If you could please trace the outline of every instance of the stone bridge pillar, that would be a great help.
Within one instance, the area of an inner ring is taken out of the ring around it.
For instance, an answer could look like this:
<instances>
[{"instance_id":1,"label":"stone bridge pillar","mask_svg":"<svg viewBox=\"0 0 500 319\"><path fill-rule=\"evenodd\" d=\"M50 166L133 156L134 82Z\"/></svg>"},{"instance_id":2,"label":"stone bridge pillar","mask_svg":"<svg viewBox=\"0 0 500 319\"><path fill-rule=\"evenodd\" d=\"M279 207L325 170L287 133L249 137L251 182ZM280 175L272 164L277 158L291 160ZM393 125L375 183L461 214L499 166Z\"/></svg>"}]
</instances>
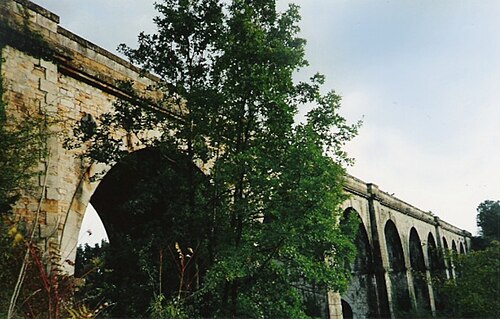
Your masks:
<instances>
[{"instance_id":1,"label":"stone bridge pillar","mask_svg":"<svg viewBox=\"0 0 500 319\"><path fill-rule=\"evenodd\" d=\"M379 213L380 209L380 203L378 199L379 187L374 184L367 184L367 191L369 195L368 201L371 231L373 242L373 259L375 274L377 288L376 293L378 309L378 314L382 317L392 316L393 312L391 304L392 297L390 289L390 280L387 271L389 267L388 260L388 253L386 248L385 237L383 231L383 226L380 228L380 217Z\"/></svg>"}]
</instances>

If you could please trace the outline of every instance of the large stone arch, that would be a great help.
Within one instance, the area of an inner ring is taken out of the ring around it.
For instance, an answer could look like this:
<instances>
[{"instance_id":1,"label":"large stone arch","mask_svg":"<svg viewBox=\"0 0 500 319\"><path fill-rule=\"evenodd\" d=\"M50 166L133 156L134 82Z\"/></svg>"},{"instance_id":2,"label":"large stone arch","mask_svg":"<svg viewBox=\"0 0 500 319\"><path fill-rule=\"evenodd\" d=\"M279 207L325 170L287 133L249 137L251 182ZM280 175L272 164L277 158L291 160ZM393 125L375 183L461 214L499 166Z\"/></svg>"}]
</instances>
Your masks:
<instances>
[{"instance_id":1,"label":"large stone arch","mask_svg":"<svg viewBox=\"0 0 500 319\"><path fill-rule=\"evenodd\" d=\"M393 309L396 315L403 313L410 312L411 310L411 301L409 293L408 279L407 279L405 259L401 238L395 224L392 220L388 220L385 225L384 230L385 239L388 256L389 267L388 272L390 282L393 307Z\"/></svg>"},{"instance_id":2,"label":"large stone arch","mask_svg":"<svg viewBox=\"0 0 500 319\"><path fill-rule=\"evenodd\" d=\"M442 268L442 257L440 252L438 249L434 236L430 231L427 238L427 251L428 261L429 265L428 266L432 276L437 278L439 273Z\"/></svg>"},{"instance_id":3,"label":"large stone arch","mask_svg":"<svg viewBox=\"0 0 500 319\"><path fill-rule=\"evenodd\" d=\"M427 277L423 250L421 240L415 227L412 227L410 231L409 240L409 247L410 259L412 270L413 285L416 302L417 312L431 313L431 308L430 299L427 281Z\"/></svg>"},{"instance_id":4,"label":"large stone arch","mask_svg":"<svg viewBox=\"0 0 500 319\"><path fill-rule=\"evenodd\" d=\"M108 192L109 199L99 201L99 190L105 188L109 188L109 177L115 172L123 167L131 158L140 157L147 153L151 154L159 151L157 148L145 148L142 144L134 143L134 147L129 148L129 153L121 160L117 163L105 164L101 163L95 164L91 164L86 167L79 170L80 178L71 197L65 219L59 222L62 226L59 244L61 255L65 260L75 261L76 255L76 250L78 243L81 224L87 208L90 203L92 203L102 221L110 239L114 236L110 221L102 213L105 209L102 204L104 202L111 202L113 192ZM112 188L121 196L126 196L126 185L118 185ZM65 263L65 270L72 274L74 270L71 263ZM180 153L177 149L171 153L178 157Z\"/></svg>"},{"instance_id":5,"label":"large stone arch","mask_svg":"<svg viewBox=\"0 0 500 319\"><path fill-rule=\"evenodd\" d=\"M357 250L357 254L354 263L350 266L352 275L352 281L348 290L342 296L342 308L344 314L344 302L349 308L348 314L353 318L367 318L372 317L377 313L376 284L373 261L373 248L370 242L366 226L361 218L360 214L353 207L349 207L344 210L344 219L350 215L353 214L359 217L360 222L356 236L355 243Z\"/></svg>"},{"instance_id":6,"label":"large stone arch","mask_svg":"<svg viewBox=\"0 0 500 319\"><path fill-rule=\"evenodd\" d=\"M175 263L169 252L173 250L177 242L184 248L190 247L196 251L196 267L189 267L183 275L194 286L203 274L207 253L198 253L197 249L210 229L211 219L197 214L191 214L191 184L201 185L198 189L209 189L207 176L181 152L167 146L138 150L127 155L110 169L95 188L90 200L100 217L108 233L109 241L105 251L107 257L113 256L105 261L112 271L110 277L111 282L124 285L122 278L134 274L131 285L126 285L114 292L118 301L124 300L132 301L134 295L153 296L154 292L150 285L139 285L152 281L147 272L142 268L144 264L144 256L153 269L157 269L159 254L164 254L163 264L165 269L161 277L162 292L167 296L177 291L179 283ZM119 302L114 306L117 312L126 313L126 302ZM148 309L137 308L140 313ZM205 198L207 193L199 194ZM196 178L196 182L192 183L192 178Z\"/></svg>"}]
</instances>

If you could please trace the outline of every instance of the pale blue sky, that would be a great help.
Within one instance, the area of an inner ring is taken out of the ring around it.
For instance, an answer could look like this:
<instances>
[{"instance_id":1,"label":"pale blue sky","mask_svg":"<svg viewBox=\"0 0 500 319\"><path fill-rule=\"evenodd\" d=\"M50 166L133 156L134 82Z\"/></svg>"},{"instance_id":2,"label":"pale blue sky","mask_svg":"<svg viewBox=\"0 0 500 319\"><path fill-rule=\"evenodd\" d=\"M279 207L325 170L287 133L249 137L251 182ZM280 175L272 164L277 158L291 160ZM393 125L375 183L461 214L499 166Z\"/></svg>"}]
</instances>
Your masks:
<instances>
[{"instance_id":1,"label":"pale blue sky","mask_svg":"<svg viewBox=\"0 0 500 319\"><path fill-rule=\"evenodd\" d=\"M327 86L343 96L343 114L353 121L363 117L364 123L359 135L348 147L351 156L356 157L356 165L348 169L350 173L387 191L425 211L431 211L446 221L475 233L476 206L485 199L500 199L500 21L500 1L427 0L411 1L297 0L302 14L302 35L308 42L306 53L311 65L298 78L308 77L318 71L327 76ZM56 0L34 0L39 4L61 16L61 25L92 42L112 51L123 41L133 47L139 30L154 31L151 18L155 14L151 0L66 1ZM279 4L282 8L290 1L280 0Z\"/></svg>"}]
</instances>

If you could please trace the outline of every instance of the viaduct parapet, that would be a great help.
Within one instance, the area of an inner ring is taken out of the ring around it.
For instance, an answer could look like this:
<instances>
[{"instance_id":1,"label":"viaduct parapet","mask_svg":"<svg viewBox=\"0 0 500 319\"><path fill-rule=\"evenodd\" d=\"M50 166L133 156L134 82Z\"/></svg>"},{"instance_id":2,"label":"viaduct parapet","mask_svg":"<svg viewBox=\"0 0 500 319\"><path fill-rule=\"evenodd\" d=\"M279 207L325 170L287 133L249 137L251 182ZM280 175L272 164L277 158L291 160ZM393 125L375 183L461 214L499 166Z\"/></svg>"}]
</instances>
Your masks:
<instances>
[{"instance_id":1,"label":"viaduct parapet","mask_svg":"<svg viewBox=\"0 0 500 319\"><path fill-rule=\"evenodd\" d=\"M466 254L469 249L471 234L382 191L374 184L369 184L349 175L344 189L352 195L343 205L346 212L358 214L362 222L357 238L358 256L352 270L354 278L349 290L341 296L336 293L329 293L325 316L331 318L398 317L401 313L415 312L433 314L443 305L432 285L432 279L454 277L453 260L444 257L447 249ZM0 0L0 21L1 77L3 81L3 99L7 105L7 113L11 116L45 116L55 118L51 130L61 133L70 129L87 114L95 117L111 111L114 100L128 96L118 86L119 81L133 81L139 90L157 82L154 76L141 74L140 70L119 57L61 27L57 15L27 0ZM34 190L25 194L15 207L16 214L30 218L41 202L41 213L39 237L57 244L64 259L74 260L82 218L94 192L100 183L90 181L93 174L101 168L82 160L63 147L64 136L57 134L47 140L49 156L40 158L39 177L34 183ZM163 110L173 116L180 114L180 108L173 105Z\"/></svg>"}]
</instances>

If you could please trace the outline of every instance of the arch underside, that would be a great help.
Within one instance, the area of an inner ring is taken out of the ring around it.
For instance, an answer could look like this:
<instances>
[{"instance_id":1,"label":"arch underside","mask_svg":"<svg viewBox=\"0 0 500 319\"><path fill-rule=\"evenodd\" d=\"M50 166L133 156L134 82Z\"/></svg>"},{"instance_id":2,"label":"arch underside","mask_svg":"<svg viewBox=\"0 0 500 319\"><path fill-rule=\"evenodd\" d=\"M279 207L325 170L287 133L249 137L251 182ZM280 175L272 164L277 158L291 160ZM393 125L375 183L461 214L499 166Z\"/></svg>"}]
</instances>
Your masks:
<instances>
[{"instance_id":1,"label":"arch underside","mask_svg":"<svg viewBox=\"0 0 500 319\"><path fill-rule=\"evenodd\" d=\"M390 219L386 224L384 230L388 255L389 267L388 275L390 279L393 309L396 314L406 313L411 311L411 305L405 262L404 254L400 237L395 224Z\"/></svg>"},{"instance_id":2,"label":"arch underside","mask_svg":"<svg viewBox=\"0 0 500 319\"><path fill-rule=\"evenodd\" d=\"M347 314L348 318L370 318L375 317L378 312L377 307L376 281L373 263L372 248L365 225L360 222L355 240L357 254L353 264L351 265L352 277L350 286L347 292L343 293L342 306L344 319ZM352 208L345 209L344 215L353 214L359 215L357 211ZM344 310L344 304L350 310L346 313Z\"/></svg>"},{"instance_id":3,"label":"arch underside","mask_svg":"<svg viewBox=\"0 0 500 319\"><path fill-rule=\"evenodd\" d=\"M426 270L424 257L421 240L416 230L413 226L410 232L409 249L414 291L416 300L417 313L430 313L431 311L430 297L428 288Z\"/></svg>"}]
</instances>

